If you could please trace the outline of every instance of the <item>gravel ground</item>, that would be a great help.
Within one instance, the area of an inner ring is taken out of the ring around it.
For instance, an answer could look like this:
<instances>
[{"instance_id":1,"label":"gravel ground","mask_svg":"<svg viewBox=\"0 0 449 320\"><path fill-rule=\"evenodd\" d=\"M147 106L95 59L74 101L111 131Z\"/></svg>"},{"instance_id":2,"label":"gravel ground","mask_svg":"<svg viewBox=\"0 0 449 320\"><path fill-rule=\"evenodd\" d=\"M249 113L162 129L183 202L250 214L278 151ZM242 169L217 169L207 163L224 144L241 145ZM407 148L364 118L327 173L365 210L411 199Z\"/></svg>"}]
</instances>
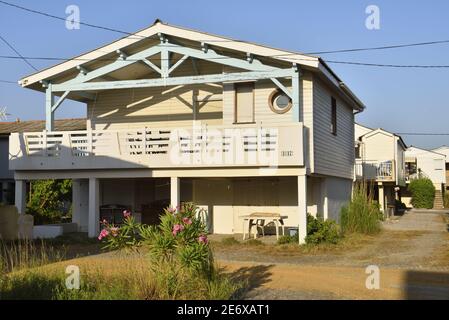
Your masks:
<instances>
[{"instance_id":1,"label":"gravel ground","mask_svg":"<svg viewBox=\"0 0 449 320\"><path fill-rule=\"evenodd\" d=\"M447 230L448 211L414 210L394 220L385 222L383 232L359 247L341 252L297 253L270 254L266 246L262 248L241 245L228 247L220 247L215 250L217 258L223 266L227 266L233 270L241 268L259 275L258 280L246 296L247 299L428 299L449 299L449 234ZM367 275L364 269L369 265L378 265L381 271L381 290L367 290L365 284Z\"/></svg>"}]
</instances>

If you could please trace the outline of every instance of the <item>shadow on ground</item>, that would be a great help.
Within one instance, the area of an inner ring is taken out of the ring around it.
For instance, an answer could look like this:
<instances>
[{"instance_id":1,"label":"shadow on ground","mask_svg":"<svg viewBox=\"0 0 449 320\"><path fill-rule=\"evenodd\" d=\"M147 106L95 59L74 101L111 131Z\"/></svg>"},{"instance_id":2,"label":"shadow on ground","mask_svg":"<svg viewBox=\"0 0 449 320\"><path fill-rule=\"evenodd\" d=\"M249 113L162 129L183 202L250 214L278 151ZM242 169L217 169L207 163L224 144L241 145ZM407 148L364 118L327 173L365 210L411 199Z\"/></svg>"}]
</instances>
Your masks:
<instances>
[{"instance_id":1,"label":"shadow on ground","mask_svg":"<svg viewBox=\"0 0 449 320\"><path fill-rule=\"evenodd\" d=\"M236 294L236 298L242 299L246 297L250 291L254 290L262 286L270 281L270 276L273 274L269 271L274 265L258 265L256 266L242 267L229 273L230 277L237 282L243 284L242 288L240 288Z\"/></svg>"},{"instance_id":2,"label":"shadow on ground","mask_svg":"<svg viewBox=\"0 0 449 320\"><path fill-rule=\"evenodd\" d=\"M405 296L404 298L408 300L449 300L449 273L438 272L408 271L405 276L404 283Z\"/></svg>"}]
</instances>

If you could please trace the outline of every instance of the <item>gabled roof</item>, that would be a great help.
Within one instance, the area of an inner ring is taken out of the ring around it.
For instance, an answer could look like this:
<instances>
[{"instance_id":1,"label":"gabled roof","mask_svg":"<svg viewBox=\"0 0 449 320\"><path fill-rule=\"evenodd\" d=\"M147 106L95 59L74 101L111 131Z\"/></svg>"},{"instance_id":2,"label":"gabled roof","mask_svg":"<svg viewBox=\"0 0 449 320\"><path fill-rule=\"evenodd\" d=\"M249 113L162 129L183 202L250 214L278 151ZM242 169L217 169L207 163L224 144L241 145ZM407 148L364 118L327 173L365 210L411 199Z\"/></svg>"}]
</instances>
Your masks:
<instances>
[{"instance_id":1,"label":"gabled roof","mask_svg":"<svg viewBox=\"0 0 449 320\"><path fill-rule=\"evenodd\" d=\"M431 153L446 157L446 155L436 152L432 150L429 150L413 146L411 146L407 148L406 153L407 151L409 152L413 152L413 151L412 149L418 150L423 152L421 153Z\"/></svg>"},{"instance_id":2,"label":"gabled roof","mask_svg":"<svg viewBox=\"0 0 449 320\"><path fill-rule=\"evenodd\" d=\"M158 19L149 27L101 47L25 77L20 80L19 84L23 86L38 90L42 90L38 83L52 78L70 70L74 70L78 67L90 61L105 59L116 51L138 46L145 41L158 39L160 34L181 38L191 41L203 43L212 46L244 53L249 53L261 57L272 59L282 62L293 63L311 70L317 71L338 88L352 103L355 109L362 110L366 107L326 64L323 60L318 57L284 50L277 49L249 42L237 40L167 24Z\"/></svg>"},{"instance_id":3,"label":"gabled roof","mask_svg":"<svg viewBox=\"0 0 449 320\"><path fill-rule=\"evenodd\" d=\"M42 132L45 128L45 120L32 120L30 121L1 122L0 123L0 136L9 136L10 133L33 132ZM65 119L55 120L55 131L73 131L86 130L86 126L87 120L84 118L76 118L72 119Z\"/></svg>"},{"instance_id":4,"label":"gabled roof","mask_svg":"<svg viewBox=\"0 0 449 320\"><path fill-rule=\"evenodd\" d=\"M397 137L402 145L403 145L404 149L407 149L407 146L401 136L383 129L382 128L372 129L368 127L356 123L356 125L360 126L367 129L370 129L371 131L366 133L366 134L360 136L359 138L360 140L365 137L368 137L375 134L382 133L393 137Z\"/></svg>"}]
</instances>

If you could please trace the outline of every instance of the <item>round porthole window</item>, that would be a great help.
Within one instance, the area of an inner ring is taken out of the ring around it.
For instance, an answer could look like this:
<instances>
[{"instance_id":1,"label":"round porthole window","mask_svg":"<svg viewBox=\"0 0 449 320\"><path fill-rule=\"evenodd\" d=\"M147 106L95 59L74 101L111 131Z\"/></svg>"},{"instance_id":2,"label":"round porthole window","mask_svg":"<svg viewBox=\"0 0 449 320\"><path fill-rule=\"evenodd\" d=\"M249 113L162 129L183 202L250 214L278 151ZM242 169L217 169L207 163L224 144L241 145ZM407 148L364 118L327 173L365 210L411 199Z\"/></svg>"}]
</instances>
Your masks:
<instances>
[{"instance_id":1,"label":"round porthole window","mask_svg":"<svg viewBox=\"0 0 449 320\"><path fill-rule=\"evenodd\" d=\"M272 111L276 113L282 114L287 112L291 109L292 105L292 101L291 101L290 97L281 90L276 90L270 95L269 100L269 104Z\"/></svg>"}]
</instances>

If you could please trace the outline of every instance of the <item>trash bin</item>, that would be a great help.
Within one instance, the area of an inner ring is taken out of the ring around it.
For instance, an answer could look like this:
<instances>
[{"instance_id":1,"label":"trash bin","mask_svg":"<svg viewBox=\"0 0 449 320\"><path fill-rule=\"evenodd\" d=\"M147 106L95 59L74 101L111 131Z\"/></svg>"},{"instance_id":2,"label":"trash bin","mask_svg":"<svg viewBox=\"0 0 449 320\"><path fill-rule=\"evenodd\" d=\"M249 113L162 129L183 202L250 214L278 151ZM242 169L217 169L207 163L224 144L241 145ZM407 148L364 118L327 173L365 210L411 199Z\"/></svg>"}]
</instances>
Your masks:
<instances>
[{"instance_id":1,"label":"trash bin","mask_svg":"<svg viewBox=\"0 0 449 320\"><path fill-rule=\"evenodd\" d=\"M107 204L109 205L104 205L100 207L100 221L104 221L104 220L111 224L119 225L123 223L124 218L123 213L124 210L130 210L130 208L126 206L122 205L114 204Z\"/></svg>"},{"instance_id":2,"label":"trash bin","mask_svg":"<svg viewBox=\"0 0 449 320\"><path fill-rule=\"evenodd\" d=\"M295 236L299 234L298 233L299 229L296 227L291 227L293 228L289 228L289 234L292 238L293 237Z\"/></svg>"}]
</instances>

